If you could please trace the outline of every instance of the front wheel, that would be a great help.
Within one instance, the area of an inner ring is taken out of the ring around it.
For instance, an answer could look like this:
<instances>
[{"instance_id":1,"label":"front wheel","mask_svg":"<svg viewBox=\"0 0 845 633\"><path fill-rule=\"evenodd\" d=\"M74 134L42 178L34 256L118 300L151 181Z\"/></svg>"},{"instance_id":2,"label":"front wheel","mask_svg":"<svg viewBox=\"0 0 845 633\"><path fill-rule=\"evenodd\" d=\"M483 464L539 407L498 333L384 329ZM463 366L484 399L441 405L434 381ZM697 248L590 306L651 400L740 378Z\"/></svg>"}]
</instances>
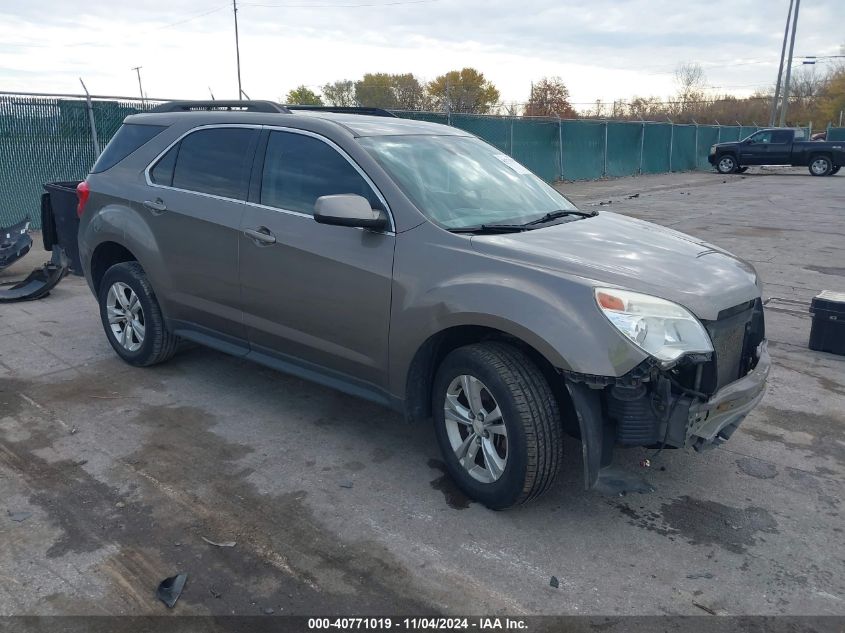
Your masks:
<instances>
[{"instance_id":1,"label":"front wheel","mask_svg":"<svg viewBox=\"0 0 845 633\"><path fill-rule=\"evenodd\" d=\"M532 500L546 491L557 476L562 462L563 447L560 414L556 399L544 375L528 356L515 347L500 343L479 343L456 349L445 358L436 374L433 391L435 433L449 473L458 486L465 494L492 509L503 509Z\"/></svg>"},{"instance_id":2,"label":"front wheel","mask_svg":"<svg viewBox=\"0 0 845 633\"><path fill-rule=\"evenodd\" d=\"M831 159L826 156L816 156L811 159L809 166L809 171L812 176L826 176L831 174L833 167Z\"/></svg>"},{"instance_id":3,"label":"front wheel","mask_svg":"<svg viewBox=\"0 0 845 633\"><path fill-rule=\"evenodd\" d=\"M729 174L734 173L737 169L737 163L735 159L732 155L723 155L718 159L717 164L717 171L722 174Z\"/></svg>"}]
</instances>

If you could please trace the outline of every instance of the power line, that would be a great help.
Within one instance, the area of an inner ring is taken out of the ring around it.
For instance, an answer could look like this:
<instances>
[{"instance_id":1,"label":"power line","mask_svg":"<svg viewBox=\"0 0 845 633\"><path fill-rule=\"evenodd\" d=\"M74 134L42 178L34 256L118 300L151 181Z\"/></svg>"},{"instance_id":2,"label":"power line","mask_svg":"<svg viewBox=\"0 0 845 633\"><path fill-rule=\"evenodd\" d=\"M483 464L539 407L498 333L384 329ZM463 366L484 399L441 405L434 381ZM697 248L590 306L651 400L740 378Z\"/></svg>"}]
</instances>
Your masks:
<instances>
[{"instance_id":1,"label":"power line","mask_svg":"<svg viewBox=\"0 0 845 633\"><path fill-rule=\"evenodd\" d=\"M330 8L335 9L358 8L374 8L398 6L402 5L425 4L441 1L439 0L397 0L392 2L380 3L341 4L340 5L330 4L270 4L243 2L241 6L247 6L259 8Z\"/></svg>"}]
</instances>

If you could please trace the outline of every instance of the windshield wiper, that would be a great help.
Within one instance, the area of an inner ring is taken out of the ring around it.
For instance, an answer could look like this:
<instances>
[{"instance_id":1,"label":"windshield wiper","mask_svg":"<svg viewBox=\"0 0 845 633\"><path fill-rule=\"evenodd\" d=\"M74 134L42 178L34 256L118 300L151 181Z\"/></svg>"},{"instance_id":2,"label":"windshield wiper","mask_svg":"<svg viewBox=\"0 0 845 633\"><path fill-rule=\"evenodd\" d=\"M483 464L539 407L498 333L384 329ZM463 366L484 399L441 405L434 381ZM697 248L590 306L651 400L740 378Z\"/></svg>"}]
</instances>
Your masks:
<instances>
[{"instance_id":1,"label":"windshield wiper","mask_svg":"<svg viewBox=\"0 0 845 633\"><path fill-rule=\"evenodd\" d=\"M524 225L500 224L484 224L474 226L464 227L448 228L449 231L455 233L504 233L521 232L527 230Z\"/></svg>"},{"instance_id":2,"label":"windshield wiper","mask_svg":"<svg viewBox=\"0 0 845 633\"><path fill-rule=\"evenodd\" d=\"M549 212L537 219L525 223L521 226L530 226L545 223L560 218L568 216L591 217L597 215L597 211L586 212L575 209L569 210L556 210Z\"/></svg>"},{"instance_id":3,"label":"windshield wiper","mask_svg":"<svg viewBox=\"0 0 845 633\"><path fill-rule=\"evenodd\" d=\"M467 227L450 228L448 230L454 233L463 233L498 232L502 233L519 232L530 230L536 226L542 224L564 217L571 216L576 216L585 218L597 215L597 211L588 212L572 209L574 210L555 210L547 213L539 218L520 224L485 224Z\"/></svg>"}]
</instances>

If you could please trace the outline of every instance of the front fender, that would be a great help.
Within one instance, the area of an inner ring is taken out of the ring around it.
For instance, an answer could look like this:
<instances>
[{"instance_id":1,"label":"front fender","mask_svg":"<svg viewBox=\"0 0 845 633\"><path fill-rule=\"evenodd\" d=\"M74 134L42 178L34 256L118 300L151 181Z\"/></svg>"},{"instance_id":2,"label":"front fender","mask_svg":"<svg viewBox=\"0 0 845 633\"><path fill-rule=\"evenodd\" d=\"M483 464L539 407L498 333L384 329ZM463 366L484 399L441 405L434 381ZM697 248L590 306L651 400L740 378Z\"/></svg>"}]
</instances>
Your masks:
<instances>
[{"instance_id":1,"label":"front fender","mask_svg":"<svg viewBox=\"0 0 845 633\"><path fill-rule=\"evenodd\" d=\"M622 376L644 360L647 355L629 343L604 318L595 302L592 284L547 270L519 265L479 253L469 248L457 248L434 241L416 240L411 244L405 235L399 235L396 252L390 339L391 391L400 398L404 397L406 376L416 353L431 336L453 327L470 325L496 329L520 339L545 357L556 368L580 373L605 376Z\"/></svg>"}]
</instances>

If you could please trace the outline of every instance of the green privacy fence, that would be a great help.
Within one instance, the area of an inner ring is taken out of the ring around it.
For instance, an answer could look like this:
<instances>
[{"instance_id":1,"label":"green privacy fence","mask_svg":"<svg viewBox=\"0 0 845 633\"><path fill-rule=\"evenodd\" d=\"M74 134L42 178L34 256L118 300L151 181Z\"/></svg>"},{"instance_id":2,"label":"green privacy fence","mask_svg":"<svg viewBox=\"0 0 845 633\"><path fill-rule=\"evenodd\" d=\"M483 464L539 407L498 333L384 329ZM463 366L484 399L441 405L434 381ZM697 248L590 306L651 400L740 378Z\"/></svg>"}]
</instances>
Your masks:
<instances>
[{"instance_id":1,"label":"green privacy fence","mask_svg":"<svg viewBox=\"0 0 845 633\"><path fill-rule=\"evenodd\" d=\"M845 127L830 127L827 131L827 141L845 141Z\"/></svg>"},{"instance_id":2,"label":"green privacy fence","mask_svg":"<svg viewBox=\"0 0 845 633\"><path fill-rule=\"evenodd\" d=\"M546 118L396 111L399 117L451 125L475 134L525 165L547 181L595 179L711 168L706 161L712 143L742 139L759 128L746 126L721 126L598 120L564 120ZM39 202L43 182L83 179L96 158L91 116L101 150L128 115L148 110L162 100L142 101L124 98L92 98L90 104L80 96L0 94L0 226L7 226L28 216L39 226ZM832 140L845 140L845 128L830 128L829 135Z\"/></svg>"},{"instance_id":3,"label":"green privacy fence","mask_svg":"<svg viewBox=\"0 0 845 633\"><path fill-rule=\"evenodd\" d=\"M97 157L86 99L70 97L18 96L0 95L0 226L8 226L29 216L35 228L40 228L40 196L44 182L83 179ZM139 101L91 99L91 112L101 150L117 130L126 116L151 108L152 104Z\"/></svg>"},{"instance_id":4,"label":"green privacy fence","mask_svg":"<svg viewBox=\"0 0 845 633\"><path fill-rule=\"evenodd\" d=\"M741 140L761 128L754 126L731 126L595 120L566 120L513 116L497 116L398 111L397 116L451 125L473 133L521 162L546 180L580 180L682 171L712 169L707 160L710 147L716 142Z\"/></svg>"}]
</instances>

